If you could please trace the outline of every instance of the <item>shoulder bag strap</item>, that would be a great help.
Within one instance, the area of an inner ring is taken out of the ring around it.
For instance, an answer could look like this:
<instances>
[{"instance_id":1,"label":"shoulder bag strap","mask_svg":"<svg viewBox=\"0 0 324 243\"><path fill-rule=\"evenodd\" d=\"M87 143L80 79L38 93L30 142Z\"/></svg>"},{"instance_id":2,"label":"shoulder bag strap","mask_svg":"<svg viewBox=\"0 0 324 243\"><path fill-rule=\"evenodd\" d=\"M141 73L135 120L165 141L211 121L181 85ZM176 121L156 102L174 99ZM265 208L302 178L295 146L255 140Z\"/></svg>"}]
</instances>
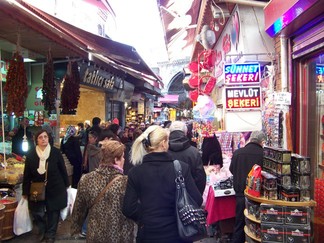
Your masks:
<instances>
[{"instance_id":1,"label":"shoulder bag strap","mask_svg":"<svg viewBox=\"0 0 324 243\"><path fill-rule=\"evenodd\" d=\"M48 168L48 163L46 160L46 167L45 171L46 169L45 174L45 178L44 183L46 187L47 184L47 176L48 170L47 172Z\"/></svg>"},{"instance_id":2,"label":"shoulder bag strap","mask_svg":"<svg viewBox=\"0 0 324 243\"><path fill-rule=\"evenodd\" d=\"M109 188L113 183L115 181L119 178L123 176L120 175L118 175L110 181L107 185L100 193L95 199L93 203L91 204L90 208L92 208L102 197Z\"/></svg>"},{"instance_id":3,"label":"shoulder bag strap","mask_svg":"<svg viewBox=\"0 0 324 243\"><path fill-rule=\"evenodd\" d=\"M177 177L182 177L182 168L180 162L178 160L174 160L173 162L176 174Z\"/></svg>"}]
</instances>

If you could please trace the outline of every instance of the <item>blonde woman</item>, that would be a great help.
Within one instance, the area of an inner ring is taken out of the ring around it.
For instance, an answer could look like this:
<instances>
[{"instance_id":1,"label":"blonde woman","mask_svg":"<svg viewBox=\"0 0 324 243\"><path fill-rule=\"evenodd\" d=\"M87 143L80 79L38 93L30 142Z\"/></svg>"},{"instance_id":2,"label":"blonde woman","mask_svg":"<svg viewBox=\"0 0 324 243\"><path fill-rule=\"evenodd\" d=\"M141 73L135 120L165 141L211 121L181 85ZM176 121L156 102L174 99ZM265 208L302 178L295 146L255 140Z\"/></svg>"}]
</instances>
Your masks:
<instances>
[{"instance_id":1,"label":"blonde woman","mask_svg":"<svg viewBox=\"0 0 324 243\"><path fill-rule=\"evenodd\" d=\"M101 143L102 160L99 165L98 169L82 176L78 186L78 190L72 214L71 234L74 235L81 233L82 226L87 215L88 219L86 239L88 243L126 243L134 241L134 222L126 218L122 213L122 205L128 177L123 175L124 155L124 145L117 141L111 140L106 140ZM96 201L96 198L111 181L112 183L100 199Z\"/></svg>"},{"instance_id":2,"label":"blonde woman","mask_svg":"<svg viewBox=\"0 0 324 243\"><path fill-rule=\"evenodd\" d=\"M131 152L131 160L135 167L130 170L128 174L128 179L123 208L123 214L128 217L138 222L138 228L136 242L154 243L171 242L173 243L182 242L178 234L175 207L176 189L175 180L176 176L172 156L168 154L169 134L167 130L157 125L154 125L147 128L134 142ZM180 162L185 180L187 189L193 199L201 206L202 198L191 175L190 170L187 164Z\"/></svg>"}]
</instances>

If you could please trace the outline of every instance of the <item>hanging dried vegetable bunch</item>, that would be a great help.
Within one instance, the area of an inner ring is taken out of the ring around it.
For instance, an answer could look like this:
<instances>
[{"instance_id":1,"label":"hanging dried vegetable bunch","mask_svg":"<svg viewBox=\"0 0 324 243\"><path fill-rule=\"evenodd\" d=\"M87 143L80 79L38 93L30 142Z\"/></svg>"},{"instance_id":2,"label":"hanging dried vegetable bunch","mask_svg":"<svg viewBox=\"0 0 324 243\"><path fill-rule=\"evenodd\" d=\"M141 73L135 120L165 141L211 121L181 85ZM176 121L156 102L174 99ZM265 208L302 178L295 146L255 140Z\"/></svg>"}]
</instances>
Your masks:
<instances>
[{"instance_id":1,"label":"hanging dried vegetable bunch","mask_svg":"<svg viewBox=\"0 0 324 243\"><path fill-rule=\"evenodd\" d=\"M65 76L64 81L61 97L61 107L62 109L61 114L75 114L80 96L80 76L77 62L69 62L67 69L67 72Z\"/></svg>"},{"instance_id":2,"label":"hanging dried vegetable bunch","mask_svg":"<svg viewBox=\"0 0 324 243\"><path fill-rule=\"evenodd\" d=\"M24 65L23 58L17 50L10 61L9 68L7 75L7 80L3 90L7 93L7 113L11 114L13 111L17 117L22 116L26 108L25 103L28 93L27 80L26 71Z\"/></svg>"},{"instance_id":3,"label":"hanging dried vegetable bunch","mask_svg":"<svg viewBox=\"0 0 324 243\"><path fill-rule=\"evenodd\" d=\"M48 112L48 116L49 115L55 111L56 89L55 87L54 76L54 66L52 58L51 52L49 51L47 59L47 62L44 67L43 85L42 94L43 92L43 97L42 101L44 104L44 109Z\"/></svg>"}]
</instances>

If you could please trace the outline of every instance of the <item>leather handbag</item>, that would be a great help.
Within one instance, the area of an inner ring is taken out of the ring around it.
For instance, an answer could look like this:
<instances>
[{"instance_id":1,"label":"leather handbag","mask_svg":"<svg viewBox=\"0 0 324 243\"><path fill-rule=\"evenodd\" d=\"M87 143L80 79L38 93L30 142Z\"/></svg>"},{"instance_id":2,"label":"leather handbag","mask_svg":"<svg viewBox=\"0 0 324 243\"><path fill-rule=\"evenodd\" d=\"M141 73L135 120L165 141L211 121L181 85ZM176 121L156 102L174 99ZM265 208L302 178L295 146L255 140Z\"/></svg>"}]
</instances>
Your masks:
<instances>
[{"instance_id":1,"label":"leather handbag","mask_svg":"<svg viewBox=\"0 0 324 243\"><path fill-rule=\"evenodd\" d=\"M47 177L48 163L46 163L46 169L45 176L45 180L41 182L31 182L29 199L30 201L37 202L45 201L45 196L47 181Z\"/></svg>"},{"instance_id":2,"label":"leather handbag","mask_svg":"<svg viewBox=\"0 0 324 243\"><path fill-rule=\"evenodd\" d=\"M175 179L176 187L176 210L178 231L180 238L185 241L196 241L201 239L205 237L207 232L206 227L206 212L203 208L199 207L195 201L190 196L186 189L184 177L182 175L182 170L180 162L177 159L173 162L177 178Z\"/></svg>"}]
</instances>

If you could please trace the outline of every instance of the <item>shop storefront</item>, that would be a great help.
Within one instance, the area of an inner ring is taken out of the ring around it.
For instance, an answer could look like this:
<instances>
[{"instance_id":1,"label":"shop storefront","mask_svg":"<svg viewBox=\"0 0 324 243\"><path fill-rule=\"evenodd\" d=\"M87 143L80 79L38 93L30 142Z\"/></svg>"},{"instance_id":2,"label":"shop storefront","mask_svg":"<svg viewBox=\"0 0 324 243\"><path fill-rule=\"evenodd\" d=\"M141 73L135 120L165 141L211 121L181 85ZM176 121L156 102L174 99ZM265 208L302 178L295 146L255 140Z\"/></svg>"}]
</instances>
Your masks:
<instances>
[{"instance_id":1,"label":"shop storefront","mask_svg":"<svg viewBox=\"0 0 324 243\"><path fill-rule=\"evenodd\" d=\"M323 77L324 51L323 47L324 33L323 14L324 2L315 0L311 1L287 1L284 5L279 1L274 0L269 3L264 10L265 14L265 28L268 35L276 39L279 47L276 51L280 55L281 65L285 69L281 69L281 77L278 76L279 86L281 82L281 88L285 87L291 94L291 106L290 108L291 118L287 118L291 121L291 126L284 124L284 128L291 134L292 151L310 158L311 174L310 186L312 194L317 203L314 213L314 242L319 242L322 235L324 212L319 208L323 208L323 150L323 93Z\"/></svg>"}]
</instances>

